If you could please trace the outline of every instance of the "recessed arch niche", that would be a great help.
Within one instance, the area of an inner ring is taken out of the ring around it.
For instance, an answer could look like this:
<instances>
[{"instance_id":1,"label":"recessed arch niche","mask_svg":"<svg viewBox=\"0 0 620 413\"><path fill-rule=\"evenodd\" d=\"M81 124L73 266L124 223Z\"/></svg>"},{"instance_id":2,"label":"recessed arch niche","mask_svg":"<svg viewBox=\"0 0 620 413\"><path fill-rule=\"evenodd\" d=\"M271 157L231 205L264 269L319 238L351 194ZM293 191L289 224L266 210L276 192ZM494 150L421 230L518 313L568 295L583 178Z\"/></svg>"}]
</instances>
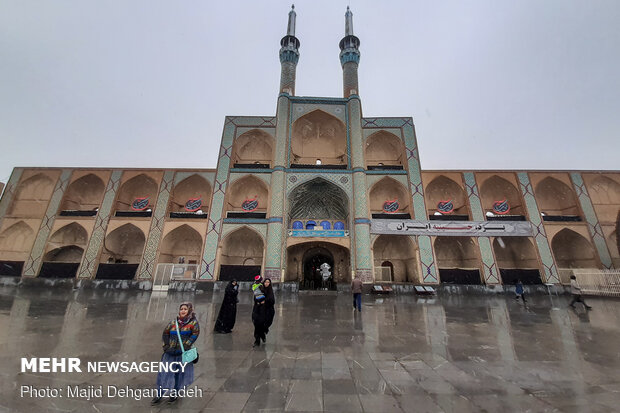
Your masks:
<instances>
[{"instance_id":1,"label":"recessed arch niche","mask_svg":"<svg viewBox=\"0 0 620 413\"><path fill-rule=\"evenodd\" d=\"M385 214L383 207L387 200L388 201L398 200L399 208L397 212L398 216L402 218L402 214L409 214L407 218L411 218L411 211L410 207L411 201L408 190L400 183L392 178L388 177L384 177L372 186L369 193L369 201L371 214Z\"/></svg>"},{"instance_id":2,"label":"recessed arch niche","mask_svg":"<svg viewBox=\"0 0 620 413\"><path fill-rule=\"evenodd\" d=\"M540 181L535 188L536 199L540 213L546 216L580 216L576 195L571 187L557 179L549 176Z\"/></svg>"},{"instance_id":3,"label":"recessed arch niche","mask_svg":"<svg viewBox=\"0 0 620 413\"><path fill-rule=\"evenodd\" d=\"M71 183L66 190L60 209L62 211L70 210L89 211L96 209L100 206L105 190L105 184L96 174L88 174L81 177Z\"/></svg>"},{"instance_id":4,"label":"recessed arch niche","mask_svg":"<svg viewBox=\"0 0 620 413\"><path fill-rule=\"evenodd\" d=\"M588 268L598 268L599 266L596 257L596 253L590 241L576 232L568 228L564 228L555 235L552 240L551 246L556 263L559 269Z\"/></svg>"},{"instance_id":5,"label":"recessed arch niche","mask_svg":"<svg viewBox=\"0 0 620 413\"><path fill-rule=\"evenodd\" d=\"M449 215L464 215L469 216L466 193L462 187L453 180L443 175L440 175L432 180L425 188L425 197L427 205L427 211L430 217L437 212L439 202L451 201L453 208L453 212Z\"/></svg>"},{"instance_id":6,"label":"recessed arch niche","mask_svg":"<svg viewBox=\"0 0 620 413\"><path fill-rule=\"evenodd\" d=\"M26 179L19 184L12 203L9 215L13 216L28 217L36 217L43 216L46 211L48 202L52 195L54 189L55 181L45 173L39 173Z\"/></svg>"},{"instance_id":7,"label":"recessed arch niche","mask_svg":"<svg viewBox=\"0 0 620 413\"><path fill-rule=\"evenodd\" d=\"M595 209L600 225L610 224L614 224L618 215L620 212L620 184L614 180L608 177L602 175L598 175L591 180L587 186L589 195Z\"/></svg>"},{"instance_id":8,"label":"recessed arch niche","mask_svg":"<svg viewBox=\"0 0 620 413\"><path fill-rule=\"evenodd\" d=\"M25 261L26 258L31 249L34 242L35 234L33 229L29 225L22 221L20 221L5 229L0 235L0 259L5 260Z\"/></svg>"},{"instance_id":9,"label":"recessed arch niche","mask_svg":"<svg viewBox=\"0 0 620 413\"><path fill-rule=\"evenodd\" d=\"M75 222L64 226L53 233L48 242L42 264L38 276L44 278L74 278L77 274L88 239L88 233L82 226Z\"/></svg>"},{"instance_id":10,"label":"recessed arch niche","mask_svg":"<svg viewBox=\"0 0 620 413\"><path fill-rule=\"evenodd\" d=\"M206 214L209 210L212 191L211 185L206 179L201 176L194 174L184 179L174 187L169 208L171 212L186 212L185 205L191 199L201 199L202 205L199 210Z\"/></svg>"},{"instance_id":11,"label":"recessed arch niche","mask_svg":"<svg viewBox=\"0 0 620 413\"><path fill-rule=\"evenodd\" d=\"M497 175L493 175L493 176L485 180L480 187L480 195L484 211L494 213L493 208L493 204L496 202L506 200L511 208L507 215L526 215L521 195L516 187L511 182Z\"/></svg>"},{"instance_id":12,"label":"recessed arch niche","mask_svg":"<svg viewBox=\"0 0 620 413\"><path fill-rule=\"evenodd\" d=\"M231 183L226 195L227 196L226 211L242 212L248 212L243 209L243 201L256 199L258 203L255 210L249 212L263 213L267 212L270 199L269 198L269 189L264 181L252 175L247 175Z\"/></svg>"},{"instance_id":13,"label":"recessed arch niche","mask_svg":"<svg viewBox=\"0 0 620 413\"><path fill-rule=\"evenodd\" d=\"M377 237L373 244L372 250L375 272L380 271L390 271L392 282L420 282L419 269L417 258L417 246L408 236L390 235L383 234Z\"/></svg>"},{"instance_id":14,"label":"recessed arch niche","mask_svg":"<svg viewBox=\"0 0 620 413\"><path fill-rule=\"evenodd\" d=\"M194 229L188 225L184 224L169 232L164 238L160 248L159 263L177 263L181 262L189 264L195 264L199 262L202 250L202 245L203 241L201 235ZM183 260L179 260L182 256Z\"/></svg>"},{"instance_id":15,"label":"recessed arch niche","mask_svg":"<svg viewBox=\"0 0 620 413\"><path fill-rule=\"evenodd\" d=\"M291 164L300 164L315 165L319 159L321 165L348 165L347 148L346 127L339 119L321 110L318 109L299 118L293 123L291 143Z\"/></svg>"},{"instance_id":16,"label":"recessed arch niche","mask_svg":"<svg viewBox=\"0 0 620 413\"><path fill-rule=\"evenodd\" d=\"M237 166L245 167L259 164L271 167L274 156L275 142L273 137L265 131L258 129L254 129L244 133L235 139L233 147L233 164Z\"/></svg>"},{"instance_id":17,"label":"recessed arch niche","mask_svg":"<svg viewBox=\"0 0 620 413\"><path fill-rule=\"evenodd\" d=\"M405 163L405 149L402 141L394 134L384 131L379 131L369 136L366 141L365 150L365 158L367 167L372 166L381 166L386 165L393 166L398 165L403 166Z\"/></svg>"},{"instance_id":18,"label":"recessed arch niche","mask_svg":"<svg viewBox=\"0 0 620 413\"><path fill-rule=\"evenodd\" d=\"M255 231L247 227L242 227L230 233L221 241L219 259L220 265L219 280L229 280L236 279L239 281L249 281L253 280L255 276L262 273L262 268L264 249L264 242L262 237Z\"/></svg>"},{"instance_id":19,"label":"recessed arch niche","mask_svg":"<svg viewBox=\"0 0 620 413\"><path fill-rule=\"evenodd\" d=\"M139 264L143 253L145 242L145 236L142 230L132 224L128 223L113 230L105 237L103 250L100 261L102 263L138 264Z\"/></svg>"},{"instance_id":20,"label":"recessed arch niche","mask_svg":"<svg viewBox=\"0 0 620 413\"><path fill-rule=\"evenodd\" d=\"M540 271L538 257L535 247L530 238L524 237L496 237L493 241L492 246L495 254L497 267L499 268L503 284L514 284L519 278L525 284L534 284L541 283Z\"/></svg>"},{"instance_id":21,"label":"recessed arch niche","mask_svg":"<svg viewBox=\"0 0 620 413\"><path fill-rule=\"evenodd\" d=\"M347 195L340 187L322 178L316 178L300 184L292 190L289 196L289 222L296 220L305 220L309 219L318 220L339 220L347 224L349 215L349 204Z\"/></svg>"},{"instance_id":22,"label":"recessed arch niche","mask_svg":"<svg viewBox=\"0 0 620 413\"><path fill-rule=\"evenodd\" d=\"M140 198L149 198L149 205L151 206L155 205L158 192L158 185L153 179L145 174L140 174L124 182L120 187L116 202L116 211L132 211L132 204L135 199Z\"/></svg>"},{"instance_id":23,"label":"recessed arch niche","mask_svg":"<svg viewBox=\"0 0 620 413\"><path fill-rule=\"evenodd\" d=\"M440 281L443 283L466 284L481 284L480 263L479 249L472 237L457 237L445 236L443 237L437 237L434 242L434 248L440 275Z\"/></svg>"}]
</instances>

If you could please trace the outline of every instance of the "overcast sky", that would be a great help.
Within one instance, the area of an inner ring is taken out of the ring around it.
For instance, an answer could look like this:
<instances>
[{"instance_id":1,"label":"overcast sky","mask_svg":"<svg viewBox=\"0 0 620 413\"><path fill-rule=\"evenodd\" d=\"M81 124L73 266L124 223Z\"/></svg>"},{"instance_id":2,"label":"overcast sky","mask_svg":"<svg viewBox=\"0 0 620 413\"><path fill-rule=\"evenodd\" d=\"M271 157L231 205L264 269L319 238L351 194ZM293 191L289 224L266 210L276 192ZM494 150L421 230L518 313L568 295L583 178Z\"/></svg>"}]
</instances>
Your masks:
<instances>
[{"instance_id":1,"label":"overcast sky","mask_svg":"<svg viewBox=\"0 0 620 413\"><path fill-rule=\"evenodd\" d=\"M338 58L338 44L344 33L344 13L349 3L354 14L354 32L362 40L359 78L364 116L414 116L423 169L620 169L620 2L616 0L422 1L296 1L297 35L301 42L296 91L299 96L342 96L342 73ZM215 168L225 115L274 115L280 78L279 41L285 33L290 1L225 2L194 0L177 1L3 0L0 4L0 181L6 182L14 166L59 166Z\"/></svg>"}]
</instances>

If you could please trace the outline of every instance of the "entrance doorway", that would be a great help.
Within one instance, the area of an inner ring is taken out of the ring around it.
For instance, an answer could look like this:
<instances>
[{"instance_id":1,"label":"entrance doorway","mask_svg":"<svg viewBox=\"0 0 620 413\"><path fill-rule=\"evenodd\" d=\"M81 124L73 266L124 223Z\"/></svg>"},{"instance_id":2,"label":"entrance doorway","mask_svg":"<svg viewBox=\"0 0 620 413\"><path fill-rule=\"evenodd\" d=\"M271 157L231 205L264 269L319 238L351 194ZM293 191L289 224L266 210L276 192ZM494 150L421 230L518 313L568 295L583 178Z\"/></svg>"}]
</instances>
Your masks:
<instances>
[{"instance_id":1,"label":"entrance doorway","mask_svg":"<svg viewBox=\"0 0 620 413\"><path fill-rule=\"evenodd\" d=\"M335 290L336 286L333 275L335 270L334 265L334 259L332 253L324 247L314 247L305 252L303 259L303 278L301 281L300 289L316 290L321 289ZM329 277L323 277L323 274L326 274L326 269L329 273ZM327 267L323 265L327 263Z\"/></svg>"},{"instance_id":2,"label":"entrance doorway","mask_svg":"<svg viewBox=\"0 0 620 413\"><path fill-rule=\"evenodd\" d=\"M345 285L351 283L351 272L350 253L348 248L331 242L321 241L311 241L296 244L287 248L287 262L284 281L289 282L295 282L299 283L300 289L316 289L327 288L332 290L336 290L337 285L341 284ZM329 276L325 287L323 284L323 274L320 273L320 268L322 264L327 264L324 269L329 266Z\"/></svg>"}]
</instances>

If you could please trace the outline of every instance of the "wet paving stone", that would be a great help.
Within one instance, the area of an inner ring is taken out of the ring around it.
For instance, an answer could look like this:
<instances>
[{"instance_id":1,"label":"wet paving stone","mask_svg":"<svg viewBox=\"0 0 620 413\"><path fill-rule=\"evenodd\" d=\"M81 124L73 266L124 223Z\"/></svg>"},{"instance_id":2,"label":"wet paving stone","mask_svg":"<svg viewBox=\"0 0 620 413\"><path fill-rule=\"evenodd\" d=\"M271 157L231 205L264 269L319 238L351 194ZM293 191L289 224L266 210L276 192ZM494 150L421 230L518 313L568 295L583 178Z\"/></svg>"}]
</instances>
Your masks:
<instances>
[{"instance_id":1,"label":"wet paving stone","mask_svg":"<svg viewBox=\"0 0 620 413\"><path fill-rule=\"evenodd\" d=\"M420 299L414 296L364 297L363 313L351 312L349 295L301 296L291 294L277 295L276 317L265 344L253 349L250 294L241 293L233 334L213 334L212 329L222 298L221 293L165 293L54 289L44 290L4 287L0 288L0 324L6 334L0 335L0 411L14 412L219 412L426 412L533 411L599 412L618 411L620 392L620 300L591 298L592 311L568 309L566 297L531 296L527 307L510 296L454 296ZM161 332L182 301L193 301L202 331L196 343L201 360L195 365L195 386L203 391L202 396L150 407L150 397L140 398L96 397L89 401L78 397L19 397L22 386L61 388L78 385L154 388L155 373L47 373L21 372L20 357L79 357L82 362L158 362L161 357Z\"/></svg>"}]
</instances>

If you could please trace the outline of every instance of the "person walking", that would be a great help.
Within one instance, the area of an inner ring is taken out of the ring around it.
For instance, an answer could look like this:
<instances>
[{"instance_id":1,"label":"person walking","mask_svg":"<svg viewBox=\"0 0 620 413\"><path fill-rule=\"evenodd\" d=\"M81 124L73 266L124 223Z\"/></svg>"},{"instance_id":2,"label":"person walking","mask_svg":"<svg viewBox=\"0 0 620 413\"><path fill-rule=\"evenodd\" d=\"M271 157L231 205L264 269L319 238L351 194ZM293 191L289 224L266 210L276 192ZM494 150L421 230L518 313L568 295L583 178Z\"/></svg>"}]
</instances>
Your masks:
<instances>
[{"instance_id":1,"label":"person walking","mask_svg":"<svg viewBox=\"0 0 620 413\"><path fill-rule=\"evenodd\" d=\"M582 292L581 288L578 283L575 275L570 275L570 281L571 287L570 287L572 298L569 304L572 308L575 308L575 302L581 302L587 310L592 309L592 307L586 304L582 297Z\"/></svg>"},{"instance_id":2,"label":"person walking","mask_svg":"<svg viewBox=\"0 0 620 413\"><path fill-rule=\"evenodd\" d=\"M254 336L255 340L253 346L254 347L260 346L260 341L266 342L265 324L266 322L266 298L264 292L264 287L262 283L262 279L260 275L256 275L254 284L252 286L254 301L252 316L252 320L254 327Z\"/></svg>"},{"instance_id":3,"label":"person walking","mask_svg":"<svg viewBox=\"0 0 620 413\"><path fill-rule=\"evenodd\" d=\"M353 296L353 308L359 310L357 311L361 312L361 303L362 285L362 281L360 280L358 275L356 275L353 280L351 285Z\"/></svg>"},{"instance_id":4,"label":"person walking","mask_svg":"<svg viewBox=\"0 0 620 413\"><path fill-rule=\"evenodd\" d=\"M236 280L231 280L226 287L224 297L214 328L214 332L225 334L231 333L236 321L236 317L238 298L238 284Z\"/></svg>"},{"instance_id":5,"label":"person walking","mask_svg":"<svg viewBox=\"0 0 620 413\"><path fill-rule=\"evenodd\" d=\"M266 278L263 283L265 298L265 325L264 327L265 335L268 334L270 328L273 322L275 315L275 298L271 280L272 279Z\"/></svg>"},{"instance_id":6,"label":"person walking","mask_svg":"<svg viewBox=\"0 0 620 413\"><path fill-rule=\"evenodd\" d=\"M193 303L185 302L180 305L177 317L167 325L162 334L163 348L163 354L161 360L164 363L182 363L182 349L179 340L180 335L184 350L190 350L200 333L199 323L193 310ZM178 369L178 372L166 371L159 371L157 378L157 388L159 392L158 396L152 399L152 404L157 404L162 401L163 396L169 394L168 402L173 404L178 398L178 391L190 385L194 379L194 367L193 363L187 363L184 369Z\"/></svg>"},{"instance_id":7,"label":"person walking","mask_svg":"<svg viewBox=\"0 0 620 413\"><path fill-rule=\"evenodd\" d=\"M521 280L519 278L515 286L515 300L517 300L520 298L522 299L523 303L527 303L526 302L524 291L524 288Z\"/></svg>"}]
</instances>

